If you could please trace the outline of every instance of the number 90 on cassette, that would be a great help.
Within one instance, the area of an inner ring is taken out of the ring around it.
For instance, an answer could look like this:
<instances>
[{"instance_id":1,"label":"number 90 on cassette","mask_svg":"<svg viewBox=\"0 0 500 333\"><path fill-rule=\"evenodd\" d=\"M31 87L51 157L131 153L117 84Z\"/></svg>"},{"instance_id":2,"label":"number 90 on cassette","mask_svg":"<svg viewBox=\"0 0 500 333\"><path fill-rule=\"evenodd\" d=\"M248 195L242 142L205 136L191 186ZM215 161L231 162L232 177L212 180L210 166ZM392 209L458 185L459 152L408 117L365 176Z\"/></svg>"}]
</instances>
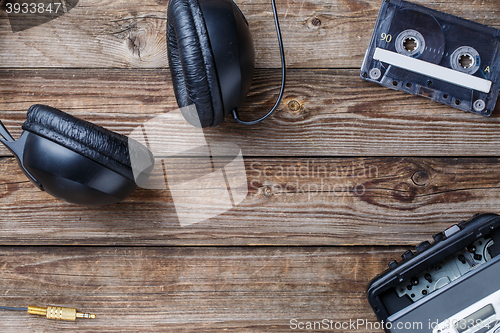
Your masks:
<instances>
[{"instance_id":1,"label":"number 90 on cassette","mask_svg":"<svg viewBox=\"0 0 500 333\"><path fill-rule=\"evenodd\" d=\"M370 44L365 56L361 70L362 78L389 88L425 97L440 103L462 110L490 116L494 110L500 87L500 30L483 25L401 0L391 0L383 2Z\"/></svg>"}]
</instances>

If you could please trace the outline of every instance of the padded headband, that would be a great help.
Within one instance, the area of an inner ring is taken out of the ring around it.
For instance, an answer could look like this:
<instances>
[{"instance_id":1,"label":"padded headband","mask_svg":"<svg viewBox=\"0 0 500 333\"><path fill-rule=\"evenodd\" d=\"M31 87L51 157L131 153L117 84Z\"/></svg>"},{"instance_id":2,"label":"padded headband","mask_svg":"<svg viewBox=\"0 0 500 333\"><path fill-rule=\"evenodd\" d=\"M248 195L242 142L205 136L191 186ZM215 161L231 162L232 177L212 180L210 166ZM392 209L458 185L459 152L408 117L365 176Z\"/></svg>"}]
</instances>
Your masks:
<instances>
[{"instance_id":1,"label":"padded headband","mask_svg":"<svg viewBox=\"0 0 500 333\"><path fill-rule=\"evenodd\" d=\"M22 127L25 130L49 139L90 159L107 167L135 183L134 177L131 164L131 158L135 161L150 161L154 165L154 158L150 151L141 144L127 137L111 131L86 121L79 119L57 109L43 105L32 105L28 111L26 120Z\"/></svg>"}]
</instances>

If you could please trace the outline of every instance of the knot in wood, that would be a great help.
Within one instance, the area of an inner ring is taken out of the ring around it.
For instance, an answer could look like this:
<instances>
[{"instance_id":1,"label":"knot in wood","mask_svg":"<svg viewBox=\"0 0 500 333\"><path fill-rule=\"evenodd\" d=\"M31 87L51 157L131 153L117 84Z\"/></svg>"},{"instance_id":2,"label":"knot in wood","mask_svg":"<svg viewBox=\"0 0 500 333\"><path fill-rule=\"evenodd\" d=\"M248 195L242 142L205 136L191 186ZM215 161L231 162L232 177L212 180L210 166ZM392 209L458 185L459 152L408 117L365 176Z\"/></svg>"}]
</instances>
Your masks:
<instances>
[{"instance_id":1,"label":"knot in wood","mask_svg":"<svg viewBox=\"0 0 500 333\"><path fill-rule=\"evenodd\" d=\"M288 103L288 107L291 111L295 111L293 112L300 110L301 105L300 104L297 100L292 100Z\"/></svg>"},{"instance_id":2,"label":"knot in wood","mask_svg":"<svg viewBox=\"0 0 500 333\"><path fill-rule=\"evenodd\" d=\"M420 186L425 186L429 179L429 177L426 171L421 170L416 172L412 175L412 180L415 185Z\"/></svg>"},{"instance_id":3,"label":"knot in wood","mask_svg":"<svg viewBox=\"0 0 500 333\"><path fill-rule=\"evenodd\" d=\"M134 31L129 34L128 41L128 46L134 55L137 54L140 59L141 56L141 51L145 50L147 36L145 32L141 31Z\"/></svg>"},{"instance_id":4,"label":"knot in wood","mask_svg":"<svg viewBox=\"0 0 500 333\"><path fill-rule=\"evenodd\" d=\"M317 17L311 17L313 18L309 18L306 23L307 28L311 30L318 30L320 27L322 23L321 19L320 19Z\"/></svg>"},{"instance_id":5,"label":"knot in wood","mask_svg":"<svg viewBox=\"0 0 500 333\"><path fill-rule=\"evenodd\" d=\"M263 190L264 196L268 197L272 195L272 190L269 186L265 186Z\"/></svg>"}]
</instances>

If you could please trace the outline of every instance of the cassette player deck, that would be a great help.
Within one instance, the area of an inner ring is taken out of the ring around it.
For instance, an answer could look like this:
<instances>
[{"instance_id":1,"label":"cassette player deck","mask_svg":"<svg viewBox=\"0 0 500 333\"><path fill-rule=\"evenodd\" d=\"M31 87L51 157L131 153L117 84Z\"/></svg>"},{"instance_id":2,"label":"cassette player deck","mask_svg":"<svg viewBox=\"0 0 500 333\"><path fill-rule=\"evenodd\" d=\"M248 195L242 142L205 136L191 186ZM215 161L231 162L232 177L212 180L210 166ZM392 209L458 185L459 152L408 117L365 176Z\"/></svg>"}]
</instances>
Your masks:
<instances>
[{"instance_id":1,"label":"cassette player deck","mask_svg":"<svg viewBox=\"0 0 500 333\"><path fill-rule=\"evenodd\" d=\"M462 110L490 116L495 107L500 88L500 30L483 25L401 0L388 0L383 2L368 50L367 49L361 70L362 78L389 88L421 96Z\"/></svg>"},{"instance_id":2,"label":"cassette player deck","mask_svg":"<svg viewBox=\"0 0 500 333\"><path fill-rule=\"evenodd\" d=\"M378 318L387 332L393 333L406 332L449 333L500 333L500 216L495 214L482 214L470 220L451 227L444 232L434 235L434 244L427 241L417 245L417 252L409 251L403 254L401 262L392 261L389 265L390 269L372 280L368 289L368 300Z\"/></svg>"}]
</instances>

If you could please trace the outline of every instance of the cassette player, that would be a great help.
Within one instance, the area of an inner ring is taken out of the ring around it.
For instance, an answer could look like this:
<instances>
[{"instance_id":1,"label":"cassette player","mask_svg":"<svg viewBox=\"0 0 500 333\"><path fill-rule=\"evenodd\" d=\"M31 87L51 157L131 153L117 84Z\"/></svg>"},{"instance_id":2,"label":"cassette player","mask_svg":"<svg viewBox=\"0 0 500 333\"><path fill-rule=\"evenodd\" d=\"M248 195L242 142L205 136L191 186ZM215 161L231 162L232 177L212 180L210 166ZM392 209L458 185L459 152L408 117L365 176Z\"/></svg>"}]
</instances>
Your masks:
<instances>
[{"instance_id":1,"label":"cassette player","mask_svg":"<svg viewBox=\"0 0 500 333\"><path fill-rule=\"evenodd\" d=\"M500 88L500 30L493 28L401 0L385 0L382 5L369 47L365 55L361 70L361 77L366 80L377 83L389 88L424 97L462 110L490 116L495 108Z\"/></svg>"},{"instance_id":2,"label":"cassette player","mask_svg":"<svg viewBox=\"0 0 500 333\"><path fill-rule=\"evenodd\" d=\"M433 243L426 241L419 244L415 251L409 250L402 255L402 261L389 263L389 270L378 276L370 283L367 294L369 303L377 316L386 332L395 333L406 332L451 333L500 333L500 216L495 214L481 214L470 220L453 226L444 231L433 236Z\"/></svg>"}]
</instances>

